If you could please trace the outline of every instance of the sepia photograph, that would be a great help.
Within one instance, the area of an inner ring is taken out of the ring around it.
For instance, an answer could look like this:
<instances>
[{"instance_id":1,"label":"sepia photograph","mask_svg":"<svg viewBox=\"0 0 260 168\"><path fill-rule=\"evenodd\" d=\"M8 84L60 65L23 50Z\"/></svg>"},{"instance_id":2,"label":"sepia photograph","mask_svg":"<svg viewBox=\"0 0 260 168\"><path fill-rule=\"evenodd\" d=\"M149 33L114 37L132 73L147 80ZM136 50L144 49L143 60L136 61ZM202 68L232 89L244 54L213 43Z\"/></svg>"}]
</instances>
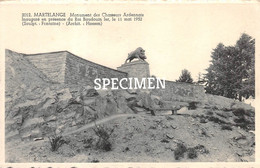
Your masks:
<instances>
[{"instance_id":1,"label":"sepia photograph","mask_svg":"<svg viewBox=\"0 0 260 168\"><path fill-rule=\"evenodd\" d=\"M92 163L149 162L153 163L206 162L232 163L236 162L256 162L256 99L256 39L259 32L257 25L260 3L131 3L117 3L51 4L2 3L0 18L5 26L1 28L1 64L1 88L3 92L2 100L4 112L2 112L3 132L0 136L4 145L4 163Z\"/></svg>"}]
</instances>

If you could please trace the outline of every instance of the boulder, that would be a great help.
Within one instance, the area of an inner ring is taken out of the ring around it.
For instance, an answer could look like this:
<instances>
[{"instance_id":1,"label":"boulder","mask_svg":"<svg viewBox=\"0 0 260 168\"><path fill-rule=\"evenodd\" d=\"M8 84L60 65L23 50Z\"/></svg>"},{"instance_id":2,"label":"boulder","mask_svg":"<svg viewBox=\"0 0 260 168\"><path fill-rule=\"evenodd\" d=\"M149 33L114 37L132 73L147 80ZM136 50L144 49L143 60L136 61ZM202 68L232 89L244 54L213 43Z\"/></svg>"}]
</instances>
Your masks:
<instances>
[{"instance_id":1,"label":"boulder","mask_svg":"<svg viewBox=\"0 0 260 168\"><path fill-rule=\"evenodd\" d=\"M119 107L119 112L122 113L133 113L133 112L129 107L125 98L126 97L122 97L120 94L118 97L117 95L116 101L118 109Z\"/></svg>"},{"instance_id":2,"label":"boulder","mask_svg":"<svg viewBox=\"0 0 260 168\"><path fill-rule=\"evenodd\" d=\"M66 114L62 117L64 117L64 119L68 119L74 117L76 113L76 111L72 112L70 112Z\"/></svg>"},{"instance_id":3,"label":"boulder","mask_svg":"<svg viewBox=\"0 0 260 168\"><path fill-rule=\"evenodd\" d=\"M97 90L98 93L100 97L112 96L113 94L111 90L110 89L104 90L100 89L102 90Z\"/></svg>"},{"instance_id":4,"label":"boulder","mask_svg":"<svg viewBox=\"0 0 260 168\"><path fill-rule=\"evenodd\" d=\"M8 117L6 118L11 119L18 115L20 111L20 108L16 108L18 107L11 109L9 113L8 112Z\"/></svg>"},{"instance_id":5,"label":"boulder","mask_svg":"<svg viewBox=\"0 0 260 168\"><path fill-rule=\"evenodd\" d=\"M151 95L151 98L153 102L157 105L160 105L161 98L159 96Z\"/></svg>"},{"instance_id":6,"label":"boulder","mask_svg":"<svg viewBox=\"0 0 260 168\"><path fill-rule=\"evenodd\" d=\"M91 107L95 106L96 100L95 98L84 98L82 101L82 102L84 106L88 105L89 106L93 106Z\"/></svg>"},{"instance_id":7,"label":"boulder","mask_svg":"<svg viewBox=\"0 0 260 168\"><path fill-rule=\"evenodd\" d=\"M39 124L44 122L44 119L41 117L37 118L30 118L25 120L22 126L22 128L30 127L34 125Z\"/></svg>"},{"instance_id":8,"label":"boulder","mask_svg":"<svg viewBox=\"0 0 260 168\"><path fill-rule=\"evenodd\" d=\"M45 119L46 122L55 121L57 120L57 116L53 115L50 116Z\"/></svg>"},{"instance_id":9,"label":"boulder","mask_svg":"<svg viewBox=\"0 0 260 168\"><path fill-rule=\"evenodd\" d=\"M151 109L155 108L155 104L152 99L151 96L151 94L146 92L140 92L137 97L137 105L141 107L143 107L147 109Z\"/></svg>"},{"instance_id":10,"label":"boulder","mask_svg":"<svg viewBox=\"0 0 260 168\"><path fill-rule=\"evenodd\" d=\"M109 113L108 114L108 115L118 113L118 109L116 101L112 98L107 98L106 100L107 102L105 112Z\"/></svg>"},{"instance_id":11,"label":"boulder","mask_svg":"<svg viewBox=\"0 0 260 168\"><path fill-rule=\"evenodd\" d=\"M27 132L24 132L21 136L22 140L31 139L39 137L42 137L42 130L41 132L40 128L36 128Z\"/></svg>"},{"instance_id":12,"label":"boulder","mask_svg":"<svg viewBox=\"0 0 260 168\"><path fill-rule=\"evenodd\" d=\"M92 97L100 95L99 94L96 90L92 88L93 89L89 89L86 94L87 97Z\"/></svg>"},{"instance_id":13,"label":"boulder","mask_svg":"<svg viewBox=\"0 0 260 168\"><path fill-rule=\"evenodd\" d=\"M117 95L119 95L123 97L127 100L129 100L133 99L137 97L137 93L135 92L131 92L128 90L119 90L118 92L117 90Z\"/></svg>"},{"instance_id":14,"label":"boulder","mask_svg":"<svg viewBox=\"0 0 260 168\"><path fill-rule=\"evenodd\" d=\"M19 115L15 117L14 118L16 124L21 126L23 123L23 118L21 113L20 115Z\"/></svg>"},{"instance_id":15,"label":"boulder","mask_svg":"<svg viewBox=\"0 0 260 168\"><path fill-rule=\"evenodd\" d=\"M41 88L37 86L36 87L30 88L25 92L25 98L28 100L33 100L40 99L44 96L44 92L43 88Z\"/></svg>"},{"instance_id":16,"label":"boulder","mask_svg":"<svg viewBox=\"0 0 260 168\"><path fill-rule=\"evenodd\" d=\"M72 98L72 96L70 92L69 88L64 88L66 89L62 89L58 91L57 90L56 97L57 103L59 107L59 108L63 109L68 106L68 105L70 102Z\"/></svg>"},{"instance_id":17,"label":"boulder","mask_svg":"<svg viewBox=\"0 0 260 168\"><path fill-rule=\"evenodd\" d=\"M176 110L176 114L192 114L192 111L194 110L188 110L188 107L181 107L180 109Z\"/></svg>"},{"instance_id":18,"label":"boulder","mask_svg":"<svg viewBox=\"0 0 260 168\"><path fill-rule=\"evenodd\" d=\"M10 132L6 133L5 137L8 142L9 140L15 138L19 138L20 136L19 135L19 131L18 130L14 130L12 131L8 131Z\"/></svg>"}]
</instances>

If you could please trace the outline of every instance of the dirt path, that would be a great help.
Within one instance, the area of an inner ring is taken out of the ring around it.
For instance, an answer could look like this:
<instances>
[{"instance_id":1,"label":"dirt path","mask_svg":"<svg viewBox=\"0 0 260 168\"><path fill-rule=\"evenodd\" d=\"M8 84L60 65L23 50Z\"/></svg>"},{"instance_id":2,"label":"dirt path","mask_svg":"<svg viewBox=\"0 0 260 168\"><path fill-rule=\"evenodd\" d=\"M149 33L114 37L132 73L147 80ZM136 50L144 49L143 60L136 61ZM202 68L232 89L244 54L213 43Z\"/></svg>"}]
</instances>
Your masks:
<instances>
[{"instance_id":1,"label":"dirt path","mask_svg":"<svg viewBox=\"0 0 260 168\"><path fill-rule=\"evenodd\" d=\"M138 114L118 114L110 116L106 118L101 119L97 121L96 120L96 125L102 124L118 118L124 117L128 117L133 116L140 115L140 113ZM20 145L14 146L11 148L6 149L6 151L10 151L14 149L20 148L28 146L31 146L35 144L42 143L48 141L48 139L44 139L44 140L35 141L31 141L24 143L26 144L21 144L20 142ZM62 134L62 136L66 136L85 130L91 128L95 126L95 122L90 122L92 123L87 124L84 126L76 130Z\"/></svg>"},{"instance_id":2,"label":"dirt path","mask_svg":"<svg viewBox=\"0 0 260 168\"><path fill-rule=\"evenodd\" d=\"M136 116L138 114L119 114L111 116L110 116L106 118L96 121L96 125L97 125L108 122L109 121L119 118L124 117ZM95 126L95 122L90 122L92 123L87 124L84 126L76 130L63 134L63 136L67 136L72 134L75 133L91 128Z\"/></svg>"}]
</instances>

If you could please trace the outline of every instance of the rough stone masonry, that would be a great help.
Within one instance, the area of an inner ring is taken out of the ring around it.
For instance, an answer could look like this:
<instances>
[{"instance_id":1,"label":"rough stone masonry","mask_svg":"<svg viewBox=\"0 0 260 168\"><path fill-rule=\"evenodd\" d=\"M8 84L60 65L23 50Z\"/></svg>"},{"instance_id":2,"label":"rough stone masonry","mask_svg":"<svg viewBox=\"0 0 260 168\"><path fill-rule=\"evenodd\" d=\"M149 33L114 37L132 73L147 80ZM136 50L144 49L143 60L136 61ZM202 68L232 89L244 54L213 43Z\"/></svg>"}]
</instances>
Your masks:
<instances>
[{"instance_id":1,"label":"rough stone masonry","mask_svg":"<svg viewBox=\"0 0 260 168\"><path fill-rule=\"evenodd\" d=\"M33 54L27 54L17 53L22 57L26 59L35 67L40 71L51 81L58 83L71 85L84 85L95 86L94 80L98 78L118 78L119 81L124 78L130 78L132 77L140 79L143 78L150 78L150 73L149 64L145 61L140 60L126 63L117 68L117 70L95 63L82 58L71 53L67 51L59 51L55 52ZM205 93L202 85L180 83L166 80L165 83L165 88L156 89L152 90L153 94L161 96L166 100L183 99L183 98L193 100L195 99L202 100L205 98ZM6 50L6 52L12 52L14 51Z\"/></svg>"}]
</instances>

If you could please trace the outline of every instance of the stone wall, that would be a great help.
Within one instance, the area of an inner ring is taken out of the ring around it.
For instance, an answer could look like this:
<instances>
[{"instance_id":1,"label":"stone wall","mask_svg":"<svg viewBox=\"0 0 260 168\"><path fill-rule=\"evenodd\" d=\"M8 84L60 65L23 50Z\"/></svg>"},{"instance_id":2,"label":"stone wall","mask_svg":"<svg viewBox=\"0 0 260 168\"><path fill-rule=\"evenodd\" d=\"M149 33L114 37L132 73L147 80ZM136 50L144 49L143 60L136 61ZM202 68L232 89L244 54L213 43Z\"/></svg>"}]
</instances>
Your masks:
<instances>
[{"instance_id":1,"label":"stone wall","mask_svg":"<svg viewBox=\"0 0 260 168\"><path fill-rule=\"evenodd\" d=\"M87 85L94 86L94 79L99 78L119 78L119 80L123 78L132 77L142 78L143 77L150 77L149 64L144 61L135 61L128 63L124 64L117 69L119 70L112 69L92 62L79 57L67 51L60 51L62 52L57 52L26 55L25 53L24 55L29 61L51 80L56 82L68 84L83 85ZM152 94L160 96L165 100L170 101L203 101L205 98L205 92L203 86L193 84L173 82L171 81L165 81L166 89L155 89L151 90Z\"/></svg>"},{"instance_id":2,"label":"stone wall","mask_svg":"<svg viewBox=\"0 0 260 168\"><path fill-rule=\"evenodd\" d=\"M201 101L205 100L206 95L204 90L203 86L194 84L183 83L179 82L167 81L166 79L165 84L165 89L154 89L153 88L152 93L158 96L162 97L163 100L170 101Z\"/></svg>"},{"instance_id":3,"label":"stone wall","mask_svg":"<svg viewBox=\"0 0 260 168\"><path fill-rule=\"evenodd\" d=\"M32 54L28 55L24 54L25 58L26 58L44 74L50 79L55 82L64 83L65 73L65 69L66 51L61 51L59 52L44 53L38 54Z\"/></svg>"},{"instance_id":4,"label":"stone wall","mask_svg":"<svg viewBox=\"0 0 260 168\"><path fill-rule=\"evenodd\" d=\"M56 52L36 54L27 54L29 55L24 54L25 58L26 58L36 67L44 74L50 79L55 82L63 83L68 84L74 84L87 85L94 86L94 79L99 78L119 78L119 79L127 77L127 73L119 71L97 64L79 57L67 51L59 51L61 52Z\"/></svg>"},{"instance_id":5,"label":"stone wall","mask_svg":"<svg viewBox=\"0 0 260 168\"><path fill-rule=\"evenodd\" d=\"M127 73L119 71L100 65L81 58L68 52L67 55L66 59L65 78L65 83L70 84L75 84L88 85L93 86L94 84L94 79L99 78L119 78L119 79L127 77Z\"/></svg>"}]
</instances>

